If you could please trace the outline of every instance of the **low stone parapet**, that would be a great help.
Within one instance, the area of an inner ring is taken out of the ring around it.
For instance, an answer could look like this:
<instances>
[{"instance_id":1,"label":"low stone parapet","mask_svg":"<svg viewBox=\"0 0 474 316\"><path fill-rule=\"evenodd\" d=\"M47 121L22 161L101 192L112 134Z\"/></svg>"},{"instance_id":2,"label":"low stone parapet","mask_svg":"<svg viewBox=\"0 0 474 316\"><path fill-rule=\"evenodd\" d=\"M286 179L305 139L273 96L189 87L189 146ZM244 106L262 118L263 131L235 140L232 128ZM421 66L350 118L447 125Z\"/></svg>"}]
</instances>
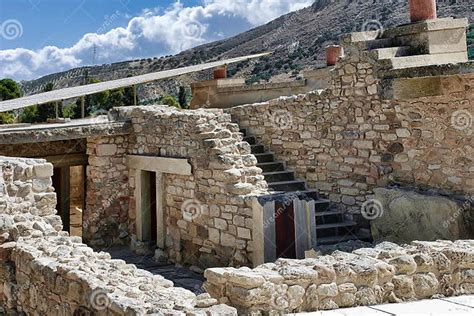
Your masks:
<instances>
[{"instance_id":1,"label":"low stone parapet","mask_svg":"<svg viewBox=\"0 0 474 316\"><path fill-rule=\"evenodd\" d=\"M36 315L143 315L147 314L170 315L237 315L235 308L220 304L206 293L198 296L185 288L174 287L173 282L126 263L122 260L111 259L110 254L103 252L97 252L83 243L81 237L71 237L63 231L60 217L55 214L56 196L51 180L53 166L44 160L23 159L0 157L0 314L13 315L19 314Z\"/></svg>"},{"instance_id":2,"label":"low stone parapet","mask_svg":"<svg viewBox=\"0 0 474 316\"><path fill-rule=\"evenodd\" d=\"M239 309L239 314L266 312L278 312L282 313L336 309L338 308L399 302L446 296L451 296L474 293L474 240L458 240L460 241L413 242L409 245L400 246L385 241L374 248L363 248L350 253L346 253L337 251L330 255L305 260L280 259L273 263L266 263L252 270L248 268L208 268L205 273L207 280L204 287L211 296L221 302L229 303Z\"/></svg>"}]
</instances>

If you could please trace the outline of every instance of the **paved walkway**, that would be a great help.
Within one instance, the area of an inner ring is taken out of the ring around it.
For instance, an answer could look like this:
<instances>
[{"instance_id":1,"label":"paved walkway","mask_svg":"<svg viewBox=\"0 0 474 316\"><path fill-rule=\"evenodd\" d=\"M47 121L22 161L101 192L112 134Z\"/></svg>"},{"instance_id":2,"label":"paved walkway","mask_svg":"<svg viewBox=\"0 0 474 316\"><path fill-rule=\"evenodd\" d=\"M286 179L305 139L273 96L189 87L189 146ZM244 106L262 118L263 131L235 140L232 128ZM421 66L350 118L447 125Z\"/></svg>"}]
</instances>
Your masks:
<instances>
[{"instance_id":1,"label":"paved walkway","mask_svg":"<svg viewBox=\"0 0 474 316\"><path fill-rule=\"evenodd\" d=\"M130 249L123 247L113 248L106 251L115 259L121 259L125 261L129 264L134 264L139 268L161 276L173 282L175 286L185 288L197 294L205 293L202 289L202 285L204 281L204 277L200 274L194 272L188 269L170 264L161 264L154 261L151 256L139 256L133 253Z\"/></svg>"},{"instance_id":2,"label":"paved walkway","mask_svg":"<svg viewBox=\"0 0 474 316\"><path fill-rule=\"evenodd\" d=\"M327 311L321 311L310 313L305 313L297 314L295 315L318 316L374 316L405 315L422 316L434 315L453 316L470 316L474 315L474 295L470 295L468 296L463 296L438 299L425 300L406 303L390 304L362 307L349 308Z\"/></svg>"}]
</instances>

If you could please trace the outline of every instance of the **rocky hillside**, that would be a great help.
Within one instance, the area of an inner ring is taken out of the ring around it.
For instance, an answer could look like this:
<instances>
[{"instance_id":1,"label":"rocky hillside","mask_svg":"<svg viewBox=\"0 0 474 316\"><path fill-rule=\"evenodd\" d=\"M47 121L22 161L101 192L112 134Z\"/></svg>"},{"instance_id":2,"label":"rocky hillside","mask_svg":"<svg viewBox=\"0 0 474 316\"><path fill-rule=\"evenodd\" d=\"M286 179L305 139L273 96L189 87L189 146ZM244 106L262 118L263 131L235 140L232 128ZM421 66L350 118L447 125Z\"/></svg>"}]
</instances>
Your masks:
<instances>
[{"instance_id":1,"label":"rocky hillside","mask_svg":"<svg viewBox=\"0 0 474 316\"><path fill-rule=\"evenodd\" d=\"M283 16L267 24L243 33L231 38L207 44L188 50L174 56L130 61L91 67L84 67L49 75L35 80L21 83L26 94L39 93L47 82L54 82L55 89L82 84L86 70L90 75L103 81L211 61L221 58L234 57L264 51L274 51L273 56L256 61L241 63L230 67L231 76L246 77L250 83L265 79L275 81L297 75L303 69L324 65L324 46L338 42L339 35L349 32L367 30L375 28L385 28L409 22L407 0L316 0L312 6ZM155 99L164 94L176 94L180 84L188 87L191 82L208 78L211 72L207 71L146 85L139 88L141 99ZM474 22L474 7L463 0L444 0L439 2L439 17L468 17L471 23Z\"/></svg>"}]
</instances>

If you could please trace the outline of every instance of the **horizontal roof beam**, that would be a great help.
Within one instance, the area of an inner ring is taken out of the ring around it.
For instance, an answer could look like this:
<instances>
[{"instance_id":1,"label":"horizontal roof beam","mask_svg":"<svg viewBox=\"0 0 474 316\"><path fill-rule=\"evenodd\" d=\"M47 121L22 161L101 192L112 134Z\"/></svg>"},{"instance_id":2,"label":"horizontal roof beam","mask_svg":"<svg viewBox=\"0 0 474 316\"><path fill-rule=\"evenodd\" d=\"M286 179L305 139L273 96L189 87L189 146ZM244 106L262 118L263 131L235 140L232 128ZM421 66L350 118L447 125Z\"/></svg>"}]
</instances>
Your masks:
<instances>
[{"instance_id":1,"label":"horizontal roof beam","mask_svg":"<svg viewBox=\"0 0 474 316\"><path fill-rule=\"evenodd\" d=\"M260 53L246 56L228 59L202 64L152 73L126 78L86 85L61 89L51 91L0 102L0 112L15 110L35 105L60 101L83 96L95 94L100 92L118 89L151 82L159 80L172 78L182 75L209 69L262 57L272 53Z\"/></svg>"}]
</instances>

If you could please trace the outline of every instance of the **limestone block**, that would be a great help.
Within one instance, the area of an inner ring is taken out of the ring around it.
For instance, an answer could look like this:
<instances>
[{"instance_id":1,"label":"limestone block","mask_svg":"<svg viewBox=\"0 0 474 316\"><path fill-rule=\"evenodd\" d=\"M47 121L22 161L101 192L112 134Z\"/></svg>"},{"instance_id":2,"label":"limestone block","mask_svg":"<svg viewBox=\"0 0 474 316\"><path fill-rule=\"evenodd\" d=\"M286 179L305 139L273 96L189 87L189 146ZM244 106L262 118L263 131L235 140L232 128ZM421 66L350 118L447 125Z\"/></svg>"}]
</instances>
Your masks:
<instances>
[{"instance_id":1,"label":"limestone block","mask_svg":"<svg viewBox=\"0 0 474 316\"><path fill-rule=\"evenodd\" d=\"M34 165L33 169L34 173L34 177L39 178L49 178L53 176L53 165L49 163L44 163L46 164L38 164Z\"/></svg>"},{"instance_id":2,"label":"limestone block","mask_svg":"<svg viewBox=\"0 0 474 316\"><path fill-rule=\"evenodd\" d=\"M432 296L437 293L439 283L435 275L431 273L418 273L413 276L414 290L416 297L420 299L423 298L428 298Z\"/></svg>"},{"instance_id":3,"label":"limestone block","mask_svg":"<svg viewBox=\"0 0 474 316\"><path fill-rule=\"evenodd\" d=\"M101 144L96 147L96 152L97 156L112 156L116 154L117 152L117 145L115 144Z\"/></svg>"},{"instance_id":4,"label":"limestone block","mask_svg":"<svg viewBox=\"0 0 474 316\"><path fill-rule=\"evenodd\" d=\"M374 191L376 200L380 201L383 206L383 214L372 221L371 225L372 235L376 241L391 241L399 243L406 243L416 240L428 240L445 239L450 240L471 238L474 231L472 231L468 221L464 218L469 213L469 209L464 212L459 212L461 205L456 202L445 197L432 195L426 195L406 190L377 188Z\"/></svg>"}]
</instances>

